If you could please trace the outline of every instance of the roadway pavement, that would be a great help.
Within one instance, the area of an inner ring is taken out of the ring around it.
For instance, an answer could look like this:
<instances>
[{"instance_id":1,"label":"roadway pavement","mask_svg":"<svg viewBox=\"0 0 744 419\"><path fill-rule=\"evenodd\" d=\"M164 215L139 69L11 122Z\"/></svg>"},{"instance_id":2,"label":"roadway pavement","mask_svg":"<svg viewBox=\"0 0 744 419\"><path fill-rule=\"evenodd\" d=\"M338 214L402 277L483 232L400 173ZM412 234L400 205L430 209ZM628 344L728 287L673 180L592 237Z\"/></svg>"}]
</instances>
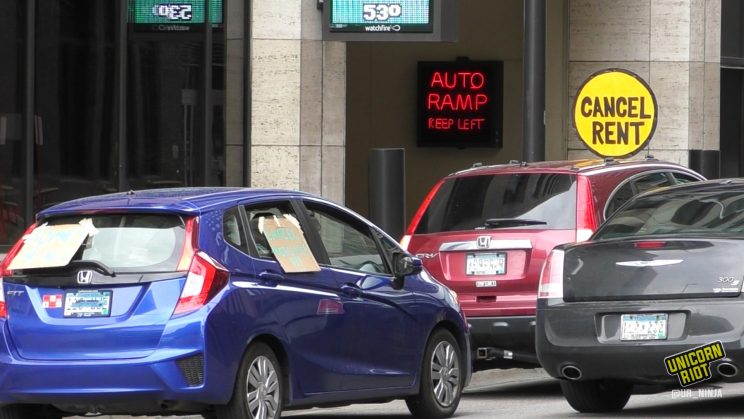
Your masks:
<instances>
[{"instance_id":1,"label":"roadway pavement","mask_svg":"<svg viewBox=\"0 0 744 419\"><path fill-rule=\"evenodd\" d=\"M557 381L547 376L542 369L529 370L498 370L476 373L465 393L456 414L455 418L480 419L526 417L537 418L602 417L618 417L641 418L654 417L695 418L699 417L732 418L742 417L744 402L744 383L731 384L719 383L702 387L694 387L688 391L670 391L649 395L633 395L623 412L607 415L580 415L567 404L562 395ZM361 419L411 419L403 400L382 404L358 405L336 408L303 410L286 412L282 417L300 419L338 419L342 418ZM102 419L128 419L132 416L98 416ZM198 419L202 416L182 416L181 419ZM175 416L161 416L162 419L175 419Z\"/></svg>"}]
</instances>

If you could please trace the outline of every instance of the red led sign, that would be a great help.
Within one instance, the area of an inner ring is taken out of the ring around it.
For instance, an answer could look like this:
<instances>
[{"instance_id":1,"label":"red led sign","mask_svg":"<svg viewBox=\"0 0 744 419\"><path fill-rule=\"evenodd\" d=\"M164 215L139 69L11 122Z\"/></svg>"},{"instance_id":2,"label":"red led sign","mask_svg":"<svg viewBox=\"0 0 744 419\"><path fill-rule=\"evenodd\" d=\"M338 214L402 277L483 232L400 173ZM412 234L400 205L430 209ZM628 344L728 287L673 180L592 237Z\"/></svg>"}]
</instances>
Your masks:
<instances>
[{"instance_id":1,"label":"red led sign","mask_svg":"<svg viewBox=\"0 0 744 419\"><path fill-rule=\"evenodd\" d=\"M503 62L458 60L453 62L418 62L418 146L483 147L501 147L502 111L502 92Z\"/></svg>"}]
</instances>

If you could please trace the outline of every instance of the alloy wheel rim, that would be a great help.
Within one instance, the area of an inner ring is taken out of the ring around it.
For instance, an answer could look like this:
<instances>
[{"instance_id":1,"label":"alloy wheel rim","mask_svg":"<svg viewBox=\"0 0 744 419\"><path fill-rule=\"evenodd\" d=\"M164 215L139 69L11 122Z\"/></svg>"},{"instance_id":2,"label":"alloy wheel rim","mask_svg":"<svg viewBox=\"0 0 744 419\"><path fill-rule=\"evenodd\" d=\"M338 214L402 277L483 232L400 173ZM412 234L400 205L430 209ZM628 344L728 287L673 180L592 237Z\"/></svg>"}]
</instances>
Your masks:
<instances>
[{"instance_id":1,"label":"alloy wheel rim","mask_svg":"<svg viewBox=\"0 0 744 419\"><path fill-rule=\"evenodd\" d=\"M431 373L432 385L434 396L438 403L443 407L449 407L454 403L459 390L460 380L459 361L454 347L448 342L442 340L435 348L432 355L431 364Z\"/></svg>"},{"instance_id":2,"label":"alloy wheel rim","mask_svg":"<svg viewBox=\"0 0 744 419\"><path fill-rule=\"evenodd\" d=\"M274 419L279 408L280 390L278 376L272 362L266 356L260 356L253 360L248 370L246 392L248 407L252 419Z\"/></svg>"}]
</instances>

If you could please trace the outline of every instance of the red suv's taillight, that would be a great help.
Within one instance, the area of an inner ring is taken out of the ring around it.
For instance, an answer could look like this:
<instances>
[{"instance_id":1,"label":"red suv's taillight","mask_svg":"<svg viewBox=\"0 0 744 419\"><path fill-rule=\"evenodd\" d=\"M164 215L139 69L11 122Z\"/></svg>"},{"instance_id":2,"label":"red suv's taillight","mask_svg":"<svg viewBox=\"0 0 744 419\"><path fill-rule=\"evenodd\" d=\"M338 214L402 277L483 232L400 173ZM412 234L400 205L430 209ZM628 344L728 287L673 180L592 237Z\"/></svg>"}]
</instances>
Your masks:
<instances>
[{"instance_id":1,"label":"red suv's taillight","mask_svg":"<svg viewBox=\"0 0 744 419\"><path fill-rule=\"evenodd\" d=\"M595 212L594 198L590 181L584 176L578 176L577 183L577 191L576 214L577 219L576 238L576 242L586 241L593 234L597 227Z\"/></svg>"},{"instance_id":2,"label":"red suv's taillight","mask_svg":"<svg viewBox=\"0 0 744 419\"><path fill-rule=\"evenodd\" d=\"M173 315L178 315L197 310L203 306L213 298L227 283L229 275L228 271L216 261L203 252L197 250L192 259L184 286L177 305L174 311Z\"/></svg>"},{"instance_id":3,"label":"red suv's taillight","mask_svg":"<svg viewBox=\"0 0 744 419\"><path fill-rule=\"evenodd\" d=\"M543 266L539 282L538 298L563 298L563 273L564 251L560 250L552 250L548 256Z\"/></svg>"},{"instance_id":4,"label":"red suv's taillight","mask_svg":"<svg viewBox=\"0 0 744 419\"><path fill-rule=\"evenodd\" d=\"M408 246L413 235L420 221L437 192L445 180L443 179L434 185L434 186L427 195L413 217L406 231L405 235L401 238L400 243L401 247L405 250L408 250Z\"/></svg>"},{"instance_id":5,"label":"red suv's taillight","mask_svg":"<svg viewBox=\"0 0 744 419\"><path fill-rule=\"evenodd\" d=\"M3 287L4 277L9 276L13 273L7 268L23 246L25 237L31 233L37 225L35 223L30 226L27 229L19 240L14 245L6 255L0 264L0 318L7 318L7 309L4 297L4 289Z\"/></svg>"}]
</instances>

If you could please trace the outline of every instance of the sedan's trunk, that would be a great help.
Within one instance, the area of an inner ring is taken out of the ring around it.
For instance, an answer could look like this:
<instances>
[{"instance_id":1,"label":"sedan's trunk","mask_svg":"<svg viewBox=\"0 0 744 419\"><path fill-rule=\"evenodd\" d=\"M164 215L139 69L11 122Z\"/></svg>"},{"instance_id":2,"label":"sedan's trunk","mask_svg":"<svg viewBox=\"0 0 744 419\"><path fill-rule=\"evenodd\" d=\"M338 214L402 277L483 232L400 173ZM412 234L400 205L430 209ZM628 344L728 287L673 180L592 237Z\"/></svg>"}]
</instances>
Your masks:
<instances>
[{"instance_id":1,"label":"sedan's trunk","mask_svg":"<svg viewBox=\"0 0 744 419\"><path fill-rule=\"evenodd\" d=\"M633 240L599 242L569 249L566 253L564 263L564 301L643 300L688 298L734 297L739 295L744 277L744 265L740 259L744 252L744 239L680 239L656 237L651 241Z\"/></svg>"}]
</instances>

